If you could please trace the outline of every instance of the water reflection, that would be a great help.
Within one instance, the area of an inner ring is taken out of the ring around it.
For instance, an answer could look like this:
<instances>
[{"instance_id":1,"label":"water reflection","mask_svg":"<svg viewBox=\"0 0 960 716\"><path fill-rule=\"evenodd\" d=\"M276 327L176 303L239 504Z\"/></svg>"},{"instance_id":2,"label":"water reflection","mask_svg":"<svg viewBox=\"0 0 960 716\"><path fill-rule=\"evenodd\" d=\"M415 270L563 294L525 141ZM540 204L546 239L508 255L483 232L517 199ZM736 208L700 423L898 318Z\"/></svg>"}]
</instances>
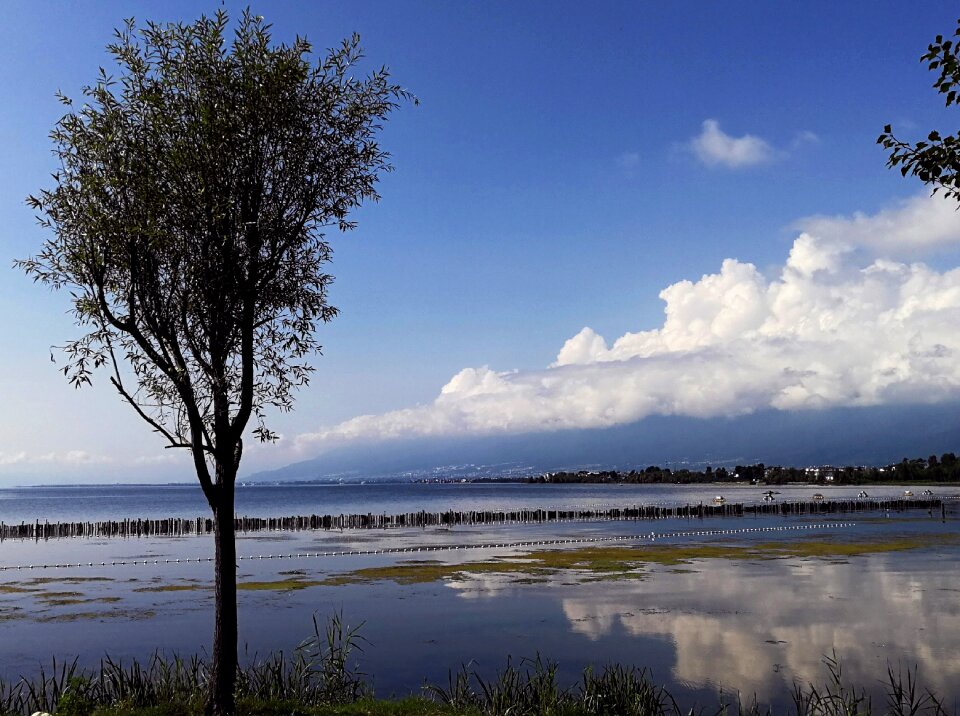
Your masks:
<instances>
[{"instance_id":1,"label":"water reflection","mask_svg":"<svg viewBox=\"0 0 960 716\"><path fill-rule=\"evenodd\" d=\"M919 666L921 682L951 699L960 698L960 654L955 647L960 619L959 547L936 542L936 532L955 532L958 527L925 518L864 521L853 531L818 532L817 539L868 540L931 535L929 548L839 559L711 560L645 569L642 579L584 582L595 575L561 571L549 577L485 573L437 582L398 584L389 580L287 591L244 591L240 597L242 638L254 653L287 648L301 640L312 615L344 610L353 623L366 620L364 635L376 645L363 655L363 664L383 695L413 691L426 679L444 684L448 669L467 662L479 663L492 675L509 653L518 658L539 653L562 662L564 683L573 683L585 665L616 661L646 666L687 704L691 692L704 704L715 704L717 687L756 696L760 701L782 705L794 681L822 680L821 657L836 648L850 683L878 687L888 662ZM56 645L58 657L80 654L94 662L104 653L125 658L147 656L156 647L192 654L206 648L212 628L209 563L157 565L2 573L0 596L0 677L31 673ZM252 537L241 541L241 553L260 554L438 543L485 543L493 533L503 542L561 535L591 537L637 529L636 525L612 523L573 523L482 531L314 534ZM310 580L414 558L450 561L489 560L525 550L492 549L403 555L243 561L242 580L282 580L294 572ZM37 545L9 544L16 559L102 561L115 557L209 556L210 539L87 542L82 540ZM55 606L40 591L81 592L83 599L111 598L118 601ZM62 584L29 582L72 577L108 580ZM202 586L196 591L162 591L169 584ZM763 519L749 525L779 525L783 520ZM92 618L73 619L72 612L97 612ZM801 533L786 532L776 539L801 539ZM657 523L658 532L676 529L673 523Z\"/></svg>"},{"instance_id":2,"label":"water reflection","mask_svg":"<svg viewBox=\"0 0 960 716\"><path fill-rule=\"evenodd\" d=\"M659 636L671 641L676 651L671 677L684 684L737 690L767 702L783 695L793 682L823 681L822 657L836 649L850 683L871 687L885 674L886 664L918 665L922 683L946 696L960 681L960 658L955 647L960 618L957 607L959 579L934 558L906 554L859 557L847 563L790 560L756 563L714 561L698 563L695 572L660 572L651 580L603 584L600 589L585 585L560 598L571 631L593 640L618 633L644 637Z\"/></svg>"}]
</instances>

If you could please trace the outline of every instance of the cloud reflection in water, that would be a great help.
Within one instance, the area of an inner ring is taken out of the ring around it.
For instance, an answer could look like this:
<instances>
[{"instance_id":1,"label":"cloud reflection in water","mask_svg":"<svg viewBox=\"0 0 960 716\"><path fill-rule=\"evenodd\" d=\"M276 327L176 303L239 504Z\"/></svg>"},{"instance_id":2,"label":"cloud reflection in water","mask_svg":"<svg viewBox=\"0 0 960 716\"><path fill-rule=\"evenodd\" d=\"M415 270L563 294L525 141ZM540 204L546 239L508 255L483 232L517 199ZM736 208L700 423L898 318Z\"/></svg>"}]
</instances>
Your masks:
<instances>
[{"instance_id":1,"label":"cloud reflection in water","mask_svg":"<svg viewBox=\"0 0 960 716\"><path fill-rule=\"evenodd\" d=\"M848 561L792 558L767 561L702 560L689 567L692 571L655 568L650 579L571 583L569 572L552 578L548 587L534 585L559 604L571 632L594 641L613 638L660 637L674 645L674 663L647 663L657 675L670 673L675 683L693 687L739 691L747 700L755 694L760 703L782 700L794 682L822 683L826 673L821 660L835 651L842 661L844 682L874 691L877 703L888 663L895 669L917 666L921 684L948 698L960 696L960 658L955 645L960 629L960 576L936 554L912 552L857 557ZM486 576L447 581L463 598L513 599L530 593L512 577Z\"/></svg>"}]
</instances>

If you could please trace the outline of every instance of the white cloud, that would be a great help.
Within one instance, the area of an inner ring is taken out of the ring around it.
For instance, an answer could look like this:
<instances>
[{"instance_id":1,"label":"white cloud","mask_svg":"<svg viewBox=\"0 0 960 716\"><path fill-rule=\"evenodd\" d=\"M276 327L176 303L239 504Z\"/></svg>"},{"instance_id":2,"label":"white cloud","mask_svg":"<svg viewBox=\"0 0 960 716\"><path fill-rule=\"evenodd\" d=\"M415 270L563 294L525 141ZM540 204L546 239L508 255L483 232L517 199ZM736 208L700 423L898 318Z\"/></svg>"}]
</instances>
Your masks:
<instances>
[{"instance_id":1,"label":"white cloud","mask_svg":"<svg viewBox=\"0 0 960 716\"><path fill-rule=\"evenodd\" d=\"M610 343L587 326L563 344L554 363L540 371L500 372L486 366L464 369L450 379L433 403L379 415L366 415L295 439L299 448L323 448L347 441L604 427L632 422L653 414L709 417L746 413L770 407L787 410L935 401L960 397L960 268L942 272L922 263L904 263L854 249L867 243L872 247L901 246L904 241L930 246L922 237L937 235L937 244L960 243L960 214L945 211L941 199L921 198L871 216L806 220L777 276L767 279L753 264L725 259L718 272L668 286L660 294L666 305L663 325L652 330L629 332Z\"/></svg>"},{"instance_id":2,"label":"white cloud","mask_svg":"<svg viewBox=\"0 0 960 716\"><path fill-rule=\"evenodd\" d=\"M819 136L813 132L805 130L796 134L790 145L791 149L796 150L802 148L803 146L819 144L820 140Z\"/></svg>"},{"instance_id":3,"label":"white cloud","mask_svg":"<svg viewBox=\"0 0 960 716\"><path fill-rule=\"evenodd\" d=\"M0 452L0 465L21 464L50 464L73 465L85 465L106 464L114 462L112 457L101 455L93 454L83 450L71 450L64 452L52 452L34 455L22 452L11 455ZM5 459L7 457L13 459Z\"/></svg>"},{"instance_id":4,"label":"white cloud","mask_svg":"<svg viewBox=\"0 0 960 716\"><path fill-rule=\"evenodd\" d=\"M873 215L855 213L852 217L836 216L814 216L805 218L796 223L796 227L802 231L817 237L820 241L842 247L861 247L887 255L904 255L960 243L960 216L956 200L945 198L941 195L934 197L921 195L901 202L891 208L885 209Z\"/></svg>"},{"instance_id":5,"label":"white cloud","mask_svg":"<svg viewBox=\"0 0 960 716\"><path fill-rule=\"evenodd\" d=\"M0 451L0 466L9 465L13 465L23 463L27 458L26 452L22 451L14 453Z\"/></svg>"},{"instance_id":6,"label":"white cloud","mask_svg":"<svg viewBox=\"0 0 960 716\"><path fill-rule=\"evenodd\" d=\"M760 137L748 134L741 137L734 137L722 131L716 119L708 119L703 122L701 133L690 142L690 147L696 156L707 166L723 166L729 168L741 168L770 162L778 155L770 144Z\"/></svg>"}]
</instances>

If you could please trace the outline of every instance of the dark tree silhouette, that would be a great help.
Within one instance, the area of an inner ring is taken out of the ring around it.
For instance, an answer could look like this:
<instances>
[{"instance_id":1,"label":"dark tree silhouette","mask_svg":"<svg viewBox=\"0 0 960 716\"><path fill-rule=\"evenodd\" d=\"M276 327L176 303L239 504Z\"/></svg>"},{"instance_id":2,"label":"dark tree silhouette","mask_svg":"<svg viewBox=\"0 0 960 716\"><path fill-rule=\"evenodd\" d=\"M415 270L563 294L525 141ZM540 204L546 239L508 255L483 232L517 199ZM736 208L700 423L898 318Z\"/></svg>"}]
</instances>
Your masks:
<instances>
[{"instance_id":1,"label":"dark tree silhouette","mask_svg":"<svg viewBox=\"0 0 960 716\"><path fill-rule=\"evenodd\" d=\"M356 35L313 64L311 44L299 37L290 45L272 45L269 25L247 11L239 21L232 43L226 37L229 18L222 12L189 24L125 24L108 49L120 67L116 79L101 69L95 84L83 89L84 104L78 108L60 95L68 110L50 134L60 166L53 187L27 199L52 234L35 257L15 263L38 281L71 292L74 317L86 334L66 344L65 376L77 387L90 382L93 369L104 367L118 392L170 447L188 450L215 522L216 618L208 711L232 714L237 663L237 606L234 487L247 428L260 440L276 439L264 421L266 409L292 410L294 391L308 382L311 356L319 350L314 329L338 313L327 301L331 249L323 233L326 228L351 229L350 210L378 197L375 186L380 173L391 168L376 139L382 122L408 94L392 82L385 67L357 79L354 65L362 56Z\"/></svg>"}]
</instances>

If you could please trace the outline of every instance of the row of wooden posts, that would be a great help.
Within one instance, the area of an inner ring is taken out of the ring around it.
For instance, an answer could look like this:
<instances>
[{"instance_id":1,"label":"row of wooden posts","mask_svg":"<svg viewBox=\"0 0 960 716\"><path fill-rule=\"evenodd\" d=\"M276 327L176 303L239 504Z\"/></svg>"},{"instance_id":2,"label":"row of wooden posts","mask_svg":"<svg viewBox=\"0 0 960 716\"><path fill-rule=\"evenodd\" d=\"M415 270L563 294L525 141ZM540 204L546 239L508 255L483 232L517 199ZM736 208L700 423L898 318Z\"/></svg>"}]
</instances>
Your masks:
<instances>
[{"instance_id":1,"label":"row of wooden posts","mask_svg":"<svg viewBox=\"0 0 960 716\"><path fill-rule=\"evenodd\" d=\"M751 515L792 515L842 513L868 511L900 511L910 509L943 510L942 500L937 499L854 499L829 501L704 504L673 506L634 506L621 508L575 509L535 509L431 512L423 511L389 515L385 514L314 515L267 518L241 516L235 519L236 530L241 533L265 531L303 531L445 527L496 524L613 520L651 520L673 518L737 517ZM161 519L132 519L86 522L22 522L18 524L0 523L0 541L10 539L43 540L76 537L99 538L112 537L183 536L213 533L213 519L199 517L194 519L169 518Z\"/></svg>"}]
</instances>

